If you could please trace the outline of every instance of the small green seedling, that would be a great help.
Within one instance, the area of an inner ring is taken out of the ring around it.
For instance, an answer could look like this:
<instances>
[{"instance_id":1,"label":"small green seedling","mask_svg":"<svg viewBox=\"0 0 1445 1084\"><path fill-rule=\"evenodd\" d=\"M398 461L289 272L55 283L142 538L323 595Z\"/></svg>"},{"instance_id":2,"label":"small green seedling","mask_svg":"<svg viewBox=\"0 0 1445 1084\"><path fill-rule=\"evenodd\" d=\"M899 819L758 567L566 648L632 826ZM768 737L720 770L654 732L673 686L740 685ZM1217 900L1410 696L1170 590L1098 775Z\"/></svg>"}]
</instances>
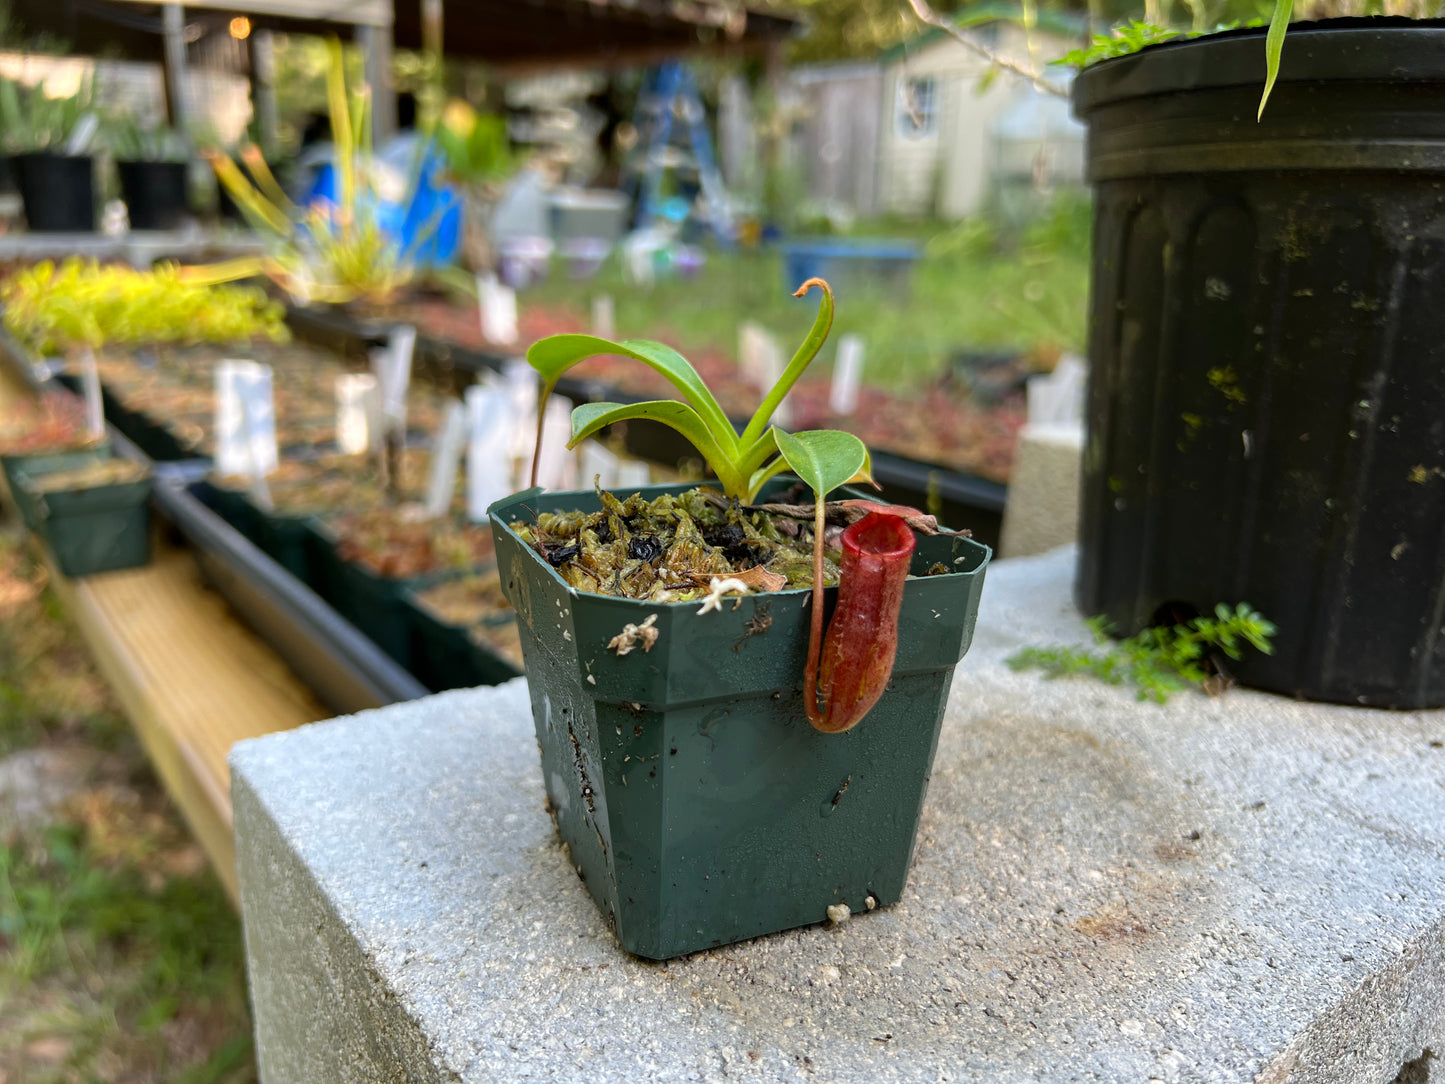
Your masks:
<instances>
[{"instance_id":1,"label":"small green seedling","mask_svg":"<svg viewBox=\"0 0 1445 1084\"><path fill-rule=\"evenodd\" d=\"M1171 693L1193 686L1209 688L1213 676L1204 663L1212 649L1238 661L1246 644L1265 654L1273 654L1272 640L1276 626L1244 602L1233 608L1219 603L1212 618L1202 616L1178 625L1146 628L1134 636L1116 642L1111 640L1108 623L1101 617L1090 618L1087 624L1101 650L1062 646L1026 648L1006 660L1012 670L1041 669L1049 679L1072 674L1087 674L1112 685L1136 685L1138 699L1165 703Z\"/></svg>"}]
</instances>

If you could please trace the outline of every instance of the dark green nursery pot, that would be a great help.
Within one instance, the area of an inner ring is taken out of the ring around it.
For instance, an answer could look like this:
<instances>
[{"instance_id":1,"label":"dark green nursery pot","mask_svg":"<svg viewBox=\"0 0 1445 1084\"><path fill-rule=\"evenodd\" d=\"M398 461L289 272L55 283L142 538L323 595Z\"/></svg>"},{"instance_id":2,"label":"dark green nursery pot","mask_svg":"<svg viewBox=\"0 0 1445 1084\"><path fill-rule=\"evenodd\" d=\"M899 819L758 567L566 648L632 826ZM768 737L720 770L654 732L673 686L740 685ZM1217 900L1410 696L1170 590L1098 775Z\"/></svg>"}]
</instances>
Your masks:
<instances>
[{"instance_id":1,"label":"dark green nursery pot","mask_svg":"<svg viewBox=\"0 0 1445 1084\"><path fill-rule=\"evenodd\" d=\"M75 577L144 566L150 560L149 497L152 487L152 478L84 489L36 492L24 467L17 472L18 487L28 490L36 518L35 529L51 551L62 574Z\"/></svg>"},{"instance_id":2,"label":"dark green nursery pot","mask_svg":"<svg viewBox=\"0 0 1445 1084\"><path fill-rule=\"evenodd\" d=\"M108 459L112 453L109 444L105 443L94 448L48 453L18 454L0 456L0 467L3 471L13 500L25 526L33 530L37 525L37 513L34 494L18 483L21 472L32 477L57 471L79 468L101 459Z\"/></svg>"},{"instance_id":3,"label":"dark green nursery pot","mask_svg":"<svg viewBox=\"0 0 1445 1084\"><path fill-rule=\"evenodd\" d=\"M917 574L940 562L956 571L907 582L895 671L883 699L857 727L842 734L820 734L805 720L801 688L807 649L809 590L726 599L721 610L699 615L700 603L657 604L578 593L512 531L510 522L547 511L600 508L593 491L551 494L532 489L490 508L503 586L517 612L546 789L571 859L627 951L659 960L827 919L831 905L846 904L855 913L896 902L902 894L954 667L969 648L990 550L966 537L920 537L912 568ZM627 626L650 621L658 635L652 648L620 656L606 645ZM649 498L690 488L676 484L642 489Z\"/></svg>"}]
</instances>

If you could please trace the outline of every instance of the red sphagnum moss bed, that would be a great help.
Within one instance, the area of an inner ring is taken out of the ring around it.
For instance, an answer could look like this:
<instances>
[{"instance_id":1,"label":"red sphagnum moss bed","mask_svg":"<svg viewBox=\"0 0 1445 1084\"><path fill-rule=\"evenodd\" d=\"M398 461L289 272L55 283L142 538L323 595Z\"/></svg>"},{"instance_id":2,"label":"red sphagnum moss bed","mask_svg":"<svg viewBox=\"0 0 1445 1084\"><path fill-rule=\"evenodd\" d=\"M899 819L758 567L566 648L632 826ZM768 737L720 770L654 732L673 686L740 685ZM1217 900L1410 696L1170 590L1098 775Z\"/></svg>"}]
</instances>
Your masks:
<instances>
[{"instance_id":1,"label":"red sphagnum moss bed","mask_svg":"<svg viewBox=\"0 0 1445 1084\"><path fill-rule=\"evenodd\" d=\"M939 380L905 397L866 384L860 391L858 408L852 417L835 416L828 407L830 380L827 376L801 379L789 394L791 429L838 428L857 434L874 451L885 451L999 482L1008 481L1018 431L1026 420L1021 396L994 408L980 408ZM757 403L759 390L741 379L736 359L718 348L684 352L730 415L748 417ZM434 299L408 304L405 315L426 335L473 348L488 348L481 336L476 308ZM675 399L675 390L656 371L627 359L600 356L578 365L568 376L596 381L635 394ZM551 334L590 331L588 317L580 311L526 303L519 314L519 342L526 344ZM679 341L670 328L654 328L645 335L666 342Z\"/></svg>"}]
</instances>

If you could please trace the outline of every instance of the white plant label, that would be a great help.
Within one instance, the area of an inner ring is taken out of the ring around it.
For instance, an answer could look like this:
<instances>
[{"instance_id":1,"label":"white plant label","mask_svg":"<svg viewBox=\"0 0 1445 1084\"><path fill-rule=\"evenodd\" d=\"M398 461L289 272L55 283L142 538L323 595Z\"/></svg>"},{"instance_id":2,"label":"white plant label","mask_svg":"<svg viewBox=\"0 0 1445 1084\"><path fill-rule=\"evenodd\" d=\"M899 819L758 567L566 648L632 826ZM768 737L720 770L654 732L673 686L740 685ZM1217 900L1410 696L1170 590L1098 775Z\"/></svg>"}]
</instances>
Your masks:
<instances>
[{"instance_id":1,"label":"white plant label","mask_svg":"<svg viewBox=\"0 0 1445 1084\"><path fill-rule=\"evenodd\" d=\"M1030 376L1026 383L1027 416L1030 424L1069 426L1080 424L1082 420L1087 379L1087 373L1083 360L1076 355L1067 354L1060 358L1052 373Z\"/></svg>"},{"instance_id":2,"label":"white plant label","mask_svg":"<svg viewBox=\"0 0 1445 1084\"><path fill-rule=\"evenodd\" d=\"M510 345L516 342L518 337L518 311L516 295L512 288L502 283L493 275L478 275L476 279L482 335L487 342L497 345Z\"/></svg>"},{"instance_id":3,"label":"white plant label","mask_svg":"<svg viewBox=\"0 0 1445 1084\"><path fill-rule=\"evenodd\" d=\"M512 442L510 452L511 460L529 463L536 437L536 418L540 375L522 358L514 358L504 364L503 377L510 401L509 430ZM527 472L519 467L516 488L524 488L529 485Z\"/></svg>"},{"instance_id":4,"label":"white plant label","mask_svg":"<svg viewBox=\"0 0 1445 1084\"><path fill-rule=\"evenodd\" d=\"M616 487L619 469L621 462L618 457L598 441L589 439L583 442L577 450L580 474L580 483L583 488L591 488L595 483L607 491Z\"/></svg>"},{"instance_id":5,"label":"white plant label","mask_svg":"<svg viewBox=\"0 0 1445 1084\"><path fill-rule=\"evenodd\" d=\"M577 467L576 459L566 447L571 433L571 414L573 407L571 400L555 395L547 401L540 449L537 453L537 485L547 490L564 490L575 487ZM526 478L529 485L531 474L531 455L526 462Z\"/></svg>"},{"instance_id":6,"label":"white plant label","mask_svg":"<svg viewBox=\"0 0 1445 1084\"><path fill-rule=\"evenodd\" d=\"M336 432L338 449L342 454L357 455L365 453L373 447L379 436L381 407L379 382L373 374L344 374L337 377L335 387L337 410Z\"/></svg>"},{"instance_id":7,"label":"white plant label","mask_svg":"<svg viewBox=\"0 0 1445 1084\"><path fill-rule=\"evenodd\" d=\"M506 388L480 384L466 389L466 406L468 436L466 471L467 517L474 522L485 521L489 505L515 491L512 475L512 425L510 396Z\"/></svg>"},{"instance_id":8,"label":"white plant label","mask_svg":"<svg viewBox=\"0 0 1445 1084\"><path fill-rule=\"evenodd\" d=\"M441 431L435 443L431 459L428 491L424 507L427 519L435 519L446 514L455 488L459 465L467 435L467 411L461 401L452 400L448 405Z\"/></svg>"},{"instance_id":9,"label":"white plant label","mask_svg":"<svg viewBox=\"0 0 1445 1084\"><path fill-rule=\"evenodd\" d=\"M609 294L603 293L593 297L591 308L591 321L592 335L609 340L616 340L615 306L613 297Z\"/></svg>"},{"instance_id":10,"label":"white plant label","mask_svg":"<svg viewBox=\"0 0 1445 1084\"><path fill-rule=\"evenodd\" d=\"M856 412L863 368L865 344L861 336L850 332L839 339L829 397L829 408L835 415L850 416Z\"/></svg>"},{"instance_id":11,"label":"white plant label","mask_svg":"<svg viewBox=\"0 0 1445 1084\"><path fill-rule=\"evenodd\" d=\"M615 489L620 495L629 496L641 488L651 484L651 470L648 464L639 460L624 460L619 463L614 482Z\"/></svg>"},{"instance_id":12,"label":"white plant label","mask_svg":"<svg viewBox=\"0 0 1445 1084\"><path fill-rule=\"evenodd\" d=\"M226 359L220 362L216 370L216 471L223 476L263 477L276 469L279 461L272 390L272 369L252 360Z\"/></svg>"},{"instance_id":13,"label":"white plant label","mask_svg":"<svg viewBox=\"0 0 1445 1084\"><path fill-rule=\"evenodd\" d=\"M405 432L406 424L406 403L411 375L412 361L417 333L415 327L402 324L392 332L386 348L373 349L370 353L373 370L379 381L381 390L383 419L387 428Z\"/></svg>"},{"instance_id":14,"label":"white plant label","mask_svg":"<svg viewBox=\"0 0 1445 1084\"><path fill-rule=\"evenodd\" d=\"M104 436L105 428L103 402L96 361L93 351L88 348L83 351L81 378L86 410L86 425L88 436L98 439Z\"/></svg>"},{"instance_id":15,"label":"white plant label","mask_svg":"<svg viewBox=\"0 0 1445 1084\"><path fill-rule=\"evenodd\" d=\"M746 320L739 328L739 364L743 379L757 388L763 396L774 387L784 372L786 363L782 346L774 336L756 322ZM773 421L785 428L791 423L791 412L786 397L774 412Z\"/></svg>"},{"instance_id":16,"label":"white plant label","mask_svg":"<svg viewBox=\"0 0 1445 1084\"><path fill-rule=\"evenodd\" d=\"M274 511L274 504L266 478L267 470L262 468L261 450L258 446L257 435L263 433L267 421L261 408L249 395L242 395L240 400L246 448L250 457L250 495L259 508L267 512ZM274 429L272 429L272 442L274 447ZM275 469L274 463L270 469Z\"/></svg>"}]
</instances>

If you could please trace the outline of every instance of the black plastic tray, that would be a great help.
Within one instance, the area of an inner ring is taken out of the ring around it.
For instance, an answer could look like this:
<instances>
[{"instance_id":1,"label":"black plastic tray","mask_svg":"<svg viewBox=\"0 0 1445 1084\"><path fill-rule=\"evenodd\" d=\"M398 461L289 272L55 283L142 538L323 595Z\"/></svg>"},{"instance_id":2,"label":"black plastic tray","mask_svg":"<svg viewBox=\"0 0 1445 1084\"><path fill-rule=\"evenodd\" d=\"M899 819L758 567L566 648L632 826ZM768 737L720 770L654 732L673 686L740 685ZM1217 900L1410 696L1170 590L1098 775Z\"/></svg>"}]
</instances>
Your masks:
<instances>
[{"instance_id":1,"label":"black plastic tray","mask_svg":"<svg viewBox=\"0 0 1445 1084\"><path fill-rule=\"evenodd\" d=\"M213 512L194 492L199 486L193 465L158 465L154 500L161 515L175 526L191 546L206 579L273 648L328 707L342 714L428 695L428 690L325 602Z\"/></svg>"}]
</instances>

